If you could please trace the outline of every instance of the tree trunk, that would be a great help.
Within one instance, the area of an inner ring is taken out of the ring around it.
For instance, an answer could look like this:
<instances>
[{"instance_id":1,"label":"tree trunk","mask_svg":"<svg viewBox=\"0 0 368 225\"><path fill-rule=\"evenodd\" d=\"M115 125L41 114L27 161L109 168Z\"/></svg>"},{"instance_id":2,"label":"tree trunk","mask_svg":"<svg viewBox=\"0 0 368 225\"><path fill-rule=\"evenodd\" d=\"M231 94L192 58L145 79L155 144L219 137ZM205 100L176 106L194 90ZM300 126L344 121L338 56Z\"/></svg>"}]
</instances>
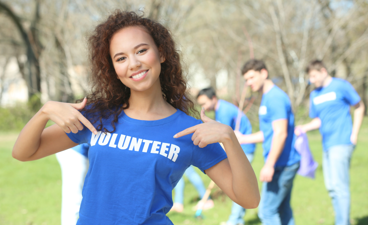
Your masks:
<instances>
[{"instance_id":1,"label":"tree trunk","mask_svg":"<svg viewBox=\"0 0 368 225\"><path fill-rule=\"evenodd\" d=\"M368 70L367 68L365 76L363 77L362 86L362 100L365 106L364 112L364 116L367 116L367 106L368 108L367 102L368 104L367 99L367 80L368 74Z\"/></svg>"},{"instance_id":2,"label":"tree trunk","mask_svg":"<svg viewBox=\"0 0 368 225\"><path fill-rule=\"evenodd\" d=\"M40 103L41 85L41 76L39 60L39 56L40 50L38 41L37 36L37 30L36 26L40 18L39 11L39 1L36 1L36 7L35 18L31 26L30 35L26 34L28 33L22 24L19 17L13 12L11 8L4 3L0 2L0 9L4 10L5 12L13 22L20 34L22 39L24 42L26 49L27 62L25 64L26 68L24 68L24 76L28 89L28 98L32 105L34 105L34 109L38 108L42 104ZM20 65L21 68L24 65Z\"/></svg>"}]
</instances>

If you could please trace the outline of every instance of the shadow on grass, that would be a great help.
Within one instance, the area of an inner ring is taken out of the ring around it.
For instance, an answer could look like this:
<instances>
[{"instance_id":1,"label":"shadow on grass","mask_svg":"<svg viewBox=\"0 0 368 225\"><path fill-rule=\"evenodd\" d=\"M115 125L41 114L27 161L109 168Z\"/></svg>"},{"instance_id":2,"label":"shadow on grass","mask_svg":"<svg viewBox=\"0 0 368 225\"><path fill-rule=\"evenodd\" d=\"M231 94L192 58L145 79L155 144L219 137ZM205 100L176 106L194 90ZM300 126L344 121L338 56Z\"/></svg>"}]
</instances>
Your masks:
<instances>
[{"instance_id":1,"label":"shadow on grass","mask_svg":"<svg viewBox=\"0 0 368 225\"><path fill-rule=\"evenodd\" d=\"M356 223L356 225L367 225L368 223L368 216L363 216L365 217L357 218L355 219Z\"/></svg>"}]
</instances>

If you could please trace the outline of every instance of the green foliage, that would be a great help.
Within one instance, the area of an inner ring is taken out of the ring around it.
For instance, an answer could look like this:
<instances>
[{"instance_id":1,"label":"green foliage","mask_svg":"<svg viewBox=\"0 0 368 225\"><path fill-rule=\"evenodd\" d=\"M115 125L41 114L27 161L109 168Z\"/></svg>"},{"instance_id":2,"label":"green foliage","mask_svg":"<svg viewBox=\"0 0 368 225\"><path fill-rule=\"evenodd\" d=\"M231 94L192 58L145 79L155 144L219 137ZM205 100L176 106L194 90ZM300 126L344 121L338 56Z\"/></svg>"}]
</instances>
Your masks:
<instances>
[{"instance_id":1,"label":"green foliage","mask_svg":"<svg viewBox=\"0 0 368 225\"><path fill-rule=\"evenodd\" d=\"M34 95L34 98L30 100L27 104L20 104L20 103L15 106L6 108L1 108L0 106L0 131L4 132L7 131L20 131L27 123L37 112L41 107L40 103L38 103L39 98L38 100ZM53 124L53 122L49 120L46 126L47 127Z\"/></svg>"},{"instance_id":2,"label":"green foliage","mask_svg":"<svg viewBox=\"0 0 368 225\"><path fill-rule=\"evenodd\" d=\"M42 106L41 100L40 97L41 99L41 94L39 93L37 94L35 94L30 97L28 103L27 102L27 107L29 108L31 112L37 112Z\"/></svg>"},{"instance_id":3,"label":"green foliage","mask_svg":"<svg viewBox=\"0 0 368 225\"><path fill-rule=\"evenodd\" d=\"M11 130L16 131L21 130L24 126L32 117L35 113L31 110L29 109L27 105L17 105L17 106L9 108L0 108L0 130L3 131L7 131Z\"/></svg>"}]
</instances>

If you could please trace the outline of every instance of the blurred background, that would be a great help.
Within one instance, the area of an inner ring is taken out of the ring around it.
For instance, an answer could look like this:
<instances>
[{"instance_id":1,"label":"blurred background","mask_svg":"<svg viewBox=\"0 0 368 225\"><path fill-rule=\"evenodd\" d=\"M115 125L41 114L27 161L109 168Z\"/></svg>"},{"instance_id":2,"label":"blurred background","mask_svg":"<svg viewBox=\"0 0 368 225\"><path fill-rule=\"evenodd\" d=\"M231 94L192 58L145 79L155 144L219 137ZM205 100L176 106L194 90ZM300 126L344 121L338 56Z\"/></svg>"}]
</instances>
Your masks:
<instances>
[{"instance_id":1,"label":"blurred background","mask_svg":"<svg viewBox=\"0 0 368 225\"><path fill-rule=\"evenodd\" d=\"M50 100L72 102L85 96L89 91L89 68L87 40L94 27L115 9L121 9L139 11L147 17L159 21L171 30L181 54L192 96L199 90L209 86L216 88L219 97L238 104L244 82L240 74L240 66L252 57L265 60L271 79L290 96L296 116L297 124L308 119L309 94L313 89L306 76L305 67L312 59L320 59L324 61L330 74L347 80L353 85L367 107L368 63L368 1L313 0L309 1L291 0L262 0L256 1L234 0L79 0L0 0L0 224L60 224L61 183L60 168L54 156L26 164L13 160L10 153L15 140L23 126L45 102ZM297 178L293 199L297 224L333 224L333 209L323 185L321 166L316 181L311 181L304 178ZM364 201L368 196L367 170L368 156L365 147L367 143L368 125L364 120L356 153L352 162L352 224L368 224L368 204ZM214 198L216 207L206 212L203 221L194 221L190 205L196 203L191 198L191 188L188 184L185 214L168 214L175 224L216 224L227 219L232 203L224 197ZM258 128L258 107L261 96L254 95L255 100L247 114L256 132ZM318 131L309 135L313 152L320 165L322 148ZM255 209L246 214L247 224L260 224ZM259 144L254 165L257 176L263 161ZM210 180L203 175L207 185Z\"/></svg>"}]
</instances>

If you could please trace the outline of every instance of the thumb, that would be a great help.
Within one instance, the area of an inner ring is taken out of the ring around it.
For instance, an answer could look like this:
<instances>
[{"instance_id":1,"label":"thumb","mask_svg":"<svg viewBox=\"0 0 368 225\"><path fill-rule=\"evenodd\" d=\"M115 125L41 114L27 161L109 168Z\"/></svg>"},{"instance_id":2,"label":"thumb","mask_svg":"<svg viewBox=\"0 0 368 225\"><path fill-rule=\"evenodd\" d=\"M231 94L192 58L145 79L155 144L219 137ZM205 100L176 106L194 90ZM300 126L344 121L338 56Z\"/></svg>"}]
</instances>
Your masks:
<instances>
[{"instance_id":1,"label":"thumb","mask_svg":"<svg viewBox=\"0 0 368 225\"><path fill-rule=\"evenodd\" d=\"M209 118L205 115L204 108L202 108L201 113L201 119L204 123L212 121L213 120Z\"/></svg>"},{"instance_id":2,"label":"thumb","mask_svg":"<svg viewBox=\"0 0 368 225\"><path fill-rule=\"evenodd\" d=\"M71 104L71 106L78 110L79 110L83 109L86 105L87 101L87 98L85 97L82 102L79 103Z\"/></svg>"}]
</instances>

